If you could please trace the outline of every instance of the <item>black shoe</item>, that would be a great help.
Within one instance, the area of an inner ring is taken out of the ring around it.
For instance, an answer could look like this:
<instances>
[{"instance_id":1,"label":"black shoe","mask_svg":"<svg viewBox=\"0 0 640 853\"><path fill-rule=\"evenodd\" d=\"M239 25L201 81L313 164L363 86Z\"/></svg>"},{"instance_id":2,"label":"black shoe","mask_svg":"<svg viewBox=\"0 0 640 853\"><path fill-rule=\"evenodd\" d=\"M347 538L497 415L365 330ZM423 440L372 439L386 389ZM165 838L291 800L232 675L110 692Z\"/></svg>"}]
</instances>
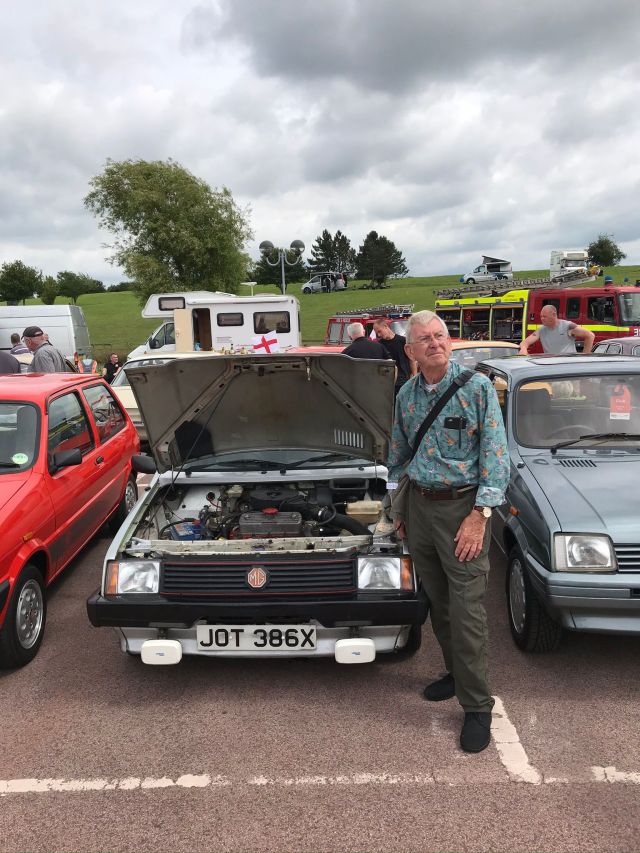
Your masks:
<instances>
[{"instance_id":1,"label":"black shoe","mask_svg":"<svg viewBox=\"0 0 640 853\"><path fill-rule=\"evenodd\" d=\"M423 697L429 701L441 701L449 699L455 696L455 682L452 674L448 673L444 677L426 686L423 691Z\"/></svg>"},{"instance_id":2,"label":"black shoe","mask_svg":"<svg viewBox=\"0 0 640 853\"><path fill-rule=\"evenodd\" d=\"M463 750L467 752L477 753L482 751L489 745L491 736L491 724L492 716L491 712L465 712L465 717L460 737L460 743Z\"/></svg>"}]
</instances>

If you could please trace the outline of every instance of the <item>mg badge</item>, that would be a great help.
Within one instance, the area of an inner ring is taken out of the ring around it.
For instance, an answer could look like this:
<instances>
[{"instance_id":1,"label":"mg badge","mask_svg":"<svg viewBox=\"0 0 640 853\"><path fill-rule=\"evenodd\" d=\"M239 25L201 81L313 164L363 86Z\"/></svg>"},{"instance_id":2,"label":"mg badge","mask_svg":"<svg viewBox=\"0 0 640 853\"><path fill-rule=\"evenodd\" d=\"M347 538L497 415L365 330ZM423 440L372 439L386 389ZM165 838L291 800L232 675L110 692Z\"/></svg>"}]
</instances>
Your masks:
<instances>
[{"instance_id":1,"label":"mg badge","mask_svg":"<svg viewBox=\"0 0 640 853\"><path fill-rule=\"evenodd\" d=\"M268 575L265 569L259 566L253 566L247 575L247 582L250 587L254 589L259 589L265 586L268 579Z\"/></svg>"}]
</instances>

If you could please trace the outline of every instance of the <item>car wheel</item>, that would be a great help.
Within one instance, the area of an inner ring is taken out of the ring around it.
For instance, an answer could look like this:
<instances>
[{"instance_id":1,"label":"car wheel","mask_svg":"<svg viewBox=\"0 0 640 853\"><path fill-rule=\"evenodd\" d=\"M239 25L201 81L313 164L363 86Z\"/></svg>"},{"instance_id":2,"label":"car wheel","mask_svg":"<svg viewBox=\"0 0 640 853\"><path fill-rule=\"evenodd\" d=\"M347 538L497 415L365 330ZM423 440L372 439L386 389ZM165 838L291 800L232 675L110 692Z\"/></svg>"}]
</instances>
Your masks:
<instances>
[{"instance_id":1,"label":"car wheel","mask_svg":"<svg viewBox=\"0 0 640 853\"><path fill-rule=\"evenodd\" d=\"M109 520L109 526L113 534L116 533L119 528L125 520L138 499L138 494L135 476L131 474L127 481L123 497L115 512Z\"/></svg>"},{"instance_id":2,"label":"car wheel","mask_svg":"<svg viewBox=\"0 0 640 853\"><path fill-rule=\"evenodd\" d=\"M303 294L308 294L312 292L309 288L303 288L302 291Z\"/></svg>"},{"instance_id":3,"label":"car wheel","mask_svg":"<svg viewBox=\"0 0 640 853\"><path fill-rule=\"evenodd\" d=\"M468 278L470 279L467 279L466 284L468 284L472 285L476 283L475 279L472 278Z\"/></svg>"},{"instance_id":4,"label":"car wheel","mask_svg":"<svg viewBox=\"0 0 640 853\"><path fill-rule=\"evenodd\" d=\"M46 620L46 601L43 578L39 571L32 564L27 564L18 578L10 599L3 626L0 630L0 666L7 668L21 667L29 663L36 655L42 642Z\"/></svg>"},{"instance_id":5,"label":"car wheel","mask_svg":"<svg viewBox=\"0 0 640 853\"><path fill-rule=\"evenodd\" d=\"M532 587L526 568L524 557L518 547L514 547L509 554L506 579L506 590L510 629L515 643L521 650L539 653L553 651L558 647L562 636L562 627L549 616Z\"/></svg>"}]
</instances>

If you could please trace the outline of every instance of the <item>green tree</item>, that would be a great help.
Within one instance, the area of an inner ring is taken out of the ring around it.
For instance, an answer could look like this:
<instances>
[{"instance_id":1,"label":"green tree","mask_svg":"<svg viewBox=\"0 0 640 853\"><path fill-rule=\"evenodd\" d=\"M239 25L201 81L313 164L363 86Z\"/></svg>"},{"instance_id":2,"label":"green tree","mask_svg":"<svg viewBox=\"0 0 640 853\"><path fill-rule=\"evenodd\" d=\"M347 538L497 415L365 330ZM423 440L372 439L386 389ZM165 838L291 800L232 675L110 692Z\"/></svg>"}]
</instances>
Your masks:
<instances>
[{"instance_id":1,"label":"green tree","mask_svg":"<svg viewBox=\"0 0 640 853\"><path fill-rule=\"evenodd\" d=\"M59 294L57 280L52 276L46 276L43 280L42 287L40 291L40 297L44 305L51 305L55 303L55 299Z\"/></svg>"},{"instance_id":2,"label":"green tree","mask_svg":"<svg viewBox=\"0 0 640 853\"><path fill-rule=\"evenodd\" d=\"M262 285L274 284L280 287L282 279L281 272L281 265L278 261L278 256L275 251L268 259L272 264L267 263L267 259L262 256L255 264L252 271L252 280ZM285 282L297 282L306 281L308 277L308 272L301 254L293 265L285 264ZM291 262L294 260L294 253L288 250L286 258ZM275 263L275 267L271 265Z\"/></svg>"},{"instance_id":3,"label":"green tree","mask_svg":"<svg viewBox=\"0 0 640 853\"><path fill-rule=\"evenodd\" d=\"M70 298L75 305L79 297L85 294L95 292L100 292L104 290L102 283L85 274L80 274L69 271L62 271L57 274L58 291L59 295Z\"/></svg>"},{"instance_id":4,"label":"green tree","mask_svg":"<svg viewBox=\"0 0 640 853\"><path fill-rule=\"evenodd\" d=\"M359 248L356 260L356 277L360 279L368 279L378 281L383 281L388 277L401 277L409 274L405 259L392 241L372 230L365 238L364 242Z\"/></svg>"},{"instance_id":5,"label":"green tree","mask_svg":"<svg viewBox=\"0 0 640 853\"><path fill-rule=\"evenodd\" d=\"M0 269L0 299L16 303L21 300L25 302L27 298L31 298L42 290L43 282L42 273L35 268L27 266L20 260L12 262L5 262Z\"/></svg>"},{"instance_id":6,"label":"green tree","mask_svg":"<svg viewBox=\"0 0 640 853\"><path fill-rule=\"evenodd\" d=\"M310 272L315 273L328 271L352 273L355 268L356 260L355 250L351 248L350 240L339 229L332 238L332 234L326 229L317 237L311 249L311 258L307 261Z\"/></svg>"},{"instance_id":7,"label":"green tree","mask_svg":"<svg viewBox=\"0 0 640 853\"><path fill-rule=\"evenodd\" d=\"M84 200L85 206L97 216L101 226L113 232L115 239L110 260L121 266L133 282L141 303L153 292L205 289L238 292L240 283L244 280L249 259L244 250L246 241L252 237L246 212L238 208L229 189L214 190L175 161L156 161L130 160L119 162L108 160L104 171L90 181L91 190Z\"/></svg>"},{"instance_id":8,"label":"green tree","mask_svg":"<svg viewBox=\"0 0 640 853\"><path fill-rule=\"evenodd\" d=\"M619 264L627 256L613 240L613 235L601 234L590 243L587 249L589 259L592 263L602 267L614 266Z\"/></svg>"}]
</instances>

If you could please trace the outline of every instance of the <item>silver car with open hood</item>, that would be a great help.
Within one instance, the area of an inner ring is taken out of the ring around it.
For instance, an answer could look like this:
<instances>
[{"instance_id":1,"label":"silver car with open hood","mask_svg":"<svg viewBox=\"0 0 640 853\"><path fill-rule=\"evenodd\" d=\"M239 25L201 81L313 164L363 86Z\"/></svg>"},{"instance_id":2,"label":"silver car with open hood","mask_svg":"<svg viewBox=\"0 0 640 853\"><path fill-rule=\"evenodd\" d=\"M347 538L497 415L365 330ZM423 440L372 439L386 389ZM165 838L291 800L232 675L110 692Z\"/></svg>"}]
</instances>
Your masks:
<instances>
[{"instance_id":1,"label":"silver car with open hood","mask_svg":"<svg viewBox=\"0 0 640 853\"><path fill-rule=\"evenodd\" d=\"M152 664L178 663L183 654L207 656L331 656L343 663L368 663L379 653L406 654L418 649L427 606L404 543L397 540L387 514L386 467L394 394L393 362L351 359L340 354L305 353L292 355L201 357L133 368L127 372L148 434L156 471L151 486L126 520L107 553L101 588L87 601L92 624L117 628L122 649ZM138 459L139 470L149 470L150 459Z\"/></svg>"}]
</instances>

